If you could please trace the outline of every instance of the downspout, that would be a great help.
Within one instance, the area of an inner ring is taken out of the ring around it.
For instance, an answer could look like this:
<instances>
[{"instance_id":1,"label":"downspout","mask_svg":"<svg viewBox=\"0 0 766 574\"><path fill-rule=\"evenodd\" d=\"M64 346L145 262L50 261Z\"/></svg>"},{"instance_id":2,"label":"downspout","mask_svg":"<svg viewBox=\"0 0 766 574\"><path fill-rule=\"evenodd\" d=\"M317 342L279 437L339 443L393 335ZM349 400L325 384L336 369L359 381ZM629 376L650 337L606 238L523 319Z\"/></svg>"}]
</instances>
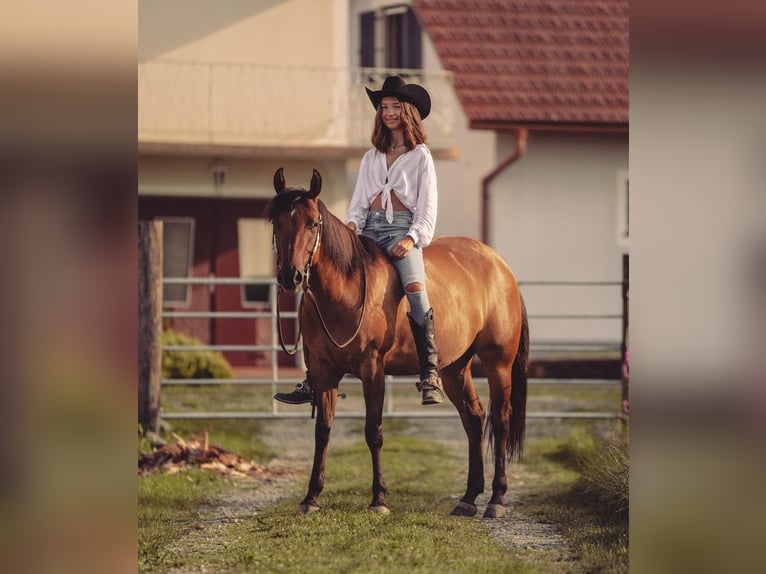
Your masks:
<instances>
[{"instance_id":1,"label":"downspout","mask_svg":"<svg viewBox=\"0 0 766 574\"><path fill-rule=\"evenodd\" d=\"M526 153L528 130L525 128L521 128L516 131L516 142L515 151L486 176L482 180L482 188L481 201L482 205L481 220L481 239L483 243L488 244L488 220L489 216L488 212L489 202L489 187L491 183L498 175L522 156Z\"/></svg>"}]
</instances>

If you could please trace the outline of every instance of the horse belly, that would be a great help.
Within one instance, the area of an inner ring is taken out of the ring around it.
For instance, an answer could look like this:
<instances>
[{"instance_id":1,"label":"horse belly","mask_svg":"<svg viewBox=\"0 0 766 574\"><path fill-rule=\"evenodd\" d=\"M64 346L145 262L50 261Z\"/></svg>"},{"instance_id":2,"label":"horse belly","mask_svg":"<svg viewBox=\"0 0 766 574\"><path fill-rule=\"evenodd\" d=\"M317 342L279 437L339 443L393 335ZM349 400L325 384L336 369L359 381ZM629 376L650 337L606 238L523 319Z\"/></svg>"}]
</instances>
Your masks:
<instances>
[{"instance_id":1,"label":"horse belly","mask_svg":"<svg viewBox=\"0 0 766 574\"><path fill-rule=\"evenodd\" d=\"M454 309L449 301L442 303L439 297L432 298L429 289L429 299L434 310L435 341L438 352L438 367L442 368L452 363L465 354L473 342L478 331L471 326L481 323L475 309L466 309L459 312L447 310ZM384 365L386 373L392 375L414 375L419 373L419 363L415 344L407 314L409 306L404 298L398 309L396 330L392 346L384 355Z\"/></svg>"}]
</instances>

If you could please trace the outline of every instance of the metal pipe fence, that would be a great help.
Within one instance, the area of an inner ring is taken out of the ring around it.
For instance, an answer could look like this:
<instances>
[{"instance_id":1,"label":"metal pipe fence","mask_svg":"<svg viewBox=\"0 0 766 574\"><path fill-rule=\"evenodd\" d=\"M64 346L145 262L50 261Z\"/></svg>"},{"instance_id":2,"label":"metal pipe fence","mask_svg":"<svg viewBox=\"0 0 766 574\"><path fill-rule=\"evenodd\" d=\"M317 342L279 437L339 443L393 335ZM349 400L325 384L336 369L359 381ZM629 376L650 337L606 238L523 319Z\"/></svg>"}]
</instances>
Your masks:
<instances>
[{"instance_id":1,"label":"metal pipe fence","mask_svg":"<svg viewBox=\"0 0 766 574\"><path fill-rule=\"evenodd\" d=\"M269 310L262 311L163 311L162 318L209 318L235 320L271 319L270 344L233 344L163 345L162 352L198 352L202 351L237 352L264 352L270 354L270 377L204 378L161 378L162 387L238 385L269 387L272 395L277 392L278 385L298 384L300 378L279 376L278 355L282 350L278 337L277 320L277 283L275 278L264 279L208 277L196 278L163 278L164 285L269 285ZM519 286L621 286L623 293L623 314L584 313L580 314L530 314L528 319L561 319L584 320L622 319L625 328L627 319L627 289L626 278L622 281L520 281ZM164 419L250 419L303 418L306 412L281 412L278 401L272 400L272 411L233 411L161 412ZM452 408L405 411L395 409L392 390L398 385L414 385L417 378L386 375L386 403L384 407L384 418L435 418L458 417L457 412ZM555 351L569 350L621 352L624 358L625 341L597 341L531 341L531 350ZM621 417L620 408L611 412L544 411L540 412L526 412L529 419L603 419ZM529 378L529 386L558 385L574 387L597 386L617 386L624 382L620 379L591 379ZM352 412L336 412L337 418L365 418L364 410ZM283 319L299 321L297 311L283 311L278 314ZM360 380L347 374L341 381L344 385L362 384ZM487 378L475 377L474 381L479 390L487 385ZM300 305L300 294L296 302Z\"/></svg>"}]
</instances>

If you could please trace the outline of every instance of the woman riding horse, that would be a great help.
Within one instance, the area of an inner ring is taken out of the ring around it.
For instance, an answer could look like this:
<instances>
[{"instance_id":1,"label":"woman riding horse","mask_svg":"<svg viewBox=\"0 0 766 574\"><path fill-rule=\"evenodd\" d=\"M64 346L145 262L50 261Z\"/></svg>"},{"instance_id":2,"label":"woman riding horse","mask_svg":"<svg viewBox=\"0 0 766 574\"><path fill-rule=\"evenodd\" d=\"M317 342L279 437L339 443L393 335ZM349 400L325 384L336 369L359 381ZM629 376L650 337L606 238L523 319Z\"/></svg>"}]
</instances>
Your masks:
<instances>
[{"instance_id":1,"label":"woman riding horse","mask_svg":"<svg viewBox=\"0 0 766 574\"><path fill-rule=\"evenodd\" d=\"M418 344L413 336L411 311L401 279L389 256L373 239L355 232L332 214L319 198L322 185L320 173L314 170L309 190L286 186L282 168L274 176L275 195L265 210L272 225L279 269L277 277L281 290L289 292L305 291L298 313L304 346L309 353L309 371L316 410L314 457L308 490L297 511L302 514L319 510L319 496L323 489L326 457L337 404L339 383L347 373L361 379L365 405L365 437L372 459L372 500L368 508L374 512L389 512L381 461L383 409L387 375L409 375L418 371ZM451 513L470 517L477 512L476 498L484 489L483 424L488 424L494 455L492 493L484 517L499 518L505 513L503 498L507 488L506 459L520 456L524 439L528 350L528 322L515 276L503 258L489 246L468 237L435 237L423 254L429 285L429 298L440 318L434 337L439 340L439 371L445 393L458 412L468 440L469 461L466 491ZM488 381L489 413L485 422L485 411L472 380L471 361L477 355Z\"/></svg>"},{"instance_id":2,"label":"woman riding horse","mask_svg":"<svg viewBox=\"0 0 766 574\"><path fill-rule=\"evenodd\" d=\"M410 309L408 317L418 353L420 374L417 389L422 392L422 405L441 404L444 399L442 382L437 369L438 354L434 339L434 319L426 289L426 279L422 249L429 245L434 235L437 211L437 182L433 159L425 143L426 137L422 122L430 113L431 101L428 92L418 84L407 84L397 75L385 79L381 91L366 90L376 112L372 136L373 147L362 158L358 177L346 220L347 226L359 234L372 239L388 254L398 272ZM289 404L312 403L313 395L309 373L292 393L276 393L274 399ZM306 352L307 365L311 357Z\"/></svg>"}]
</instances>

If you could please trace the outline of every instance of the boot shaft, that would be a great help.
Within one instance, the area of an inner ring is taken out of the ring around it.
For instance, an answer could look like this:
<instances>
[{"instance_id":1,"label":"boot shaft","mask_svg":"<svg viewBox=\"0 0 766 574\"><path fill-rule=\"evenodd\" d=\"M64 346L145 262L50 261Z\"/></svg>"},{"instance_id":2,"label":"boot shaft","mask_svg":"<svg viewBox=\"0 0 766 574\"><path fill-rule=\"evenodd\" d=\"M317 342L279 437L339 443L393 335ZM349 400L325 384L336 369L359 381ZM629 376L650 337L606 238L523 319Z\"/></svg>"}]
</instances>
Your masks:
<instances>
[{"instance_id":1,"label":"boot shaft","mask_svg":"<svg viewBox=\"0 0 766 574\"><path fill-rule=\"evenodd\" d=\"M409 312L408 317L415 342L419 360L421 376L431 372L435 372L437 368L438 358L438 352L435 343L435 332L433 316L433 309L431 308L426 313L424 320L424 325L420 325L414 321Z\"/></svg>"}]
</instances>

